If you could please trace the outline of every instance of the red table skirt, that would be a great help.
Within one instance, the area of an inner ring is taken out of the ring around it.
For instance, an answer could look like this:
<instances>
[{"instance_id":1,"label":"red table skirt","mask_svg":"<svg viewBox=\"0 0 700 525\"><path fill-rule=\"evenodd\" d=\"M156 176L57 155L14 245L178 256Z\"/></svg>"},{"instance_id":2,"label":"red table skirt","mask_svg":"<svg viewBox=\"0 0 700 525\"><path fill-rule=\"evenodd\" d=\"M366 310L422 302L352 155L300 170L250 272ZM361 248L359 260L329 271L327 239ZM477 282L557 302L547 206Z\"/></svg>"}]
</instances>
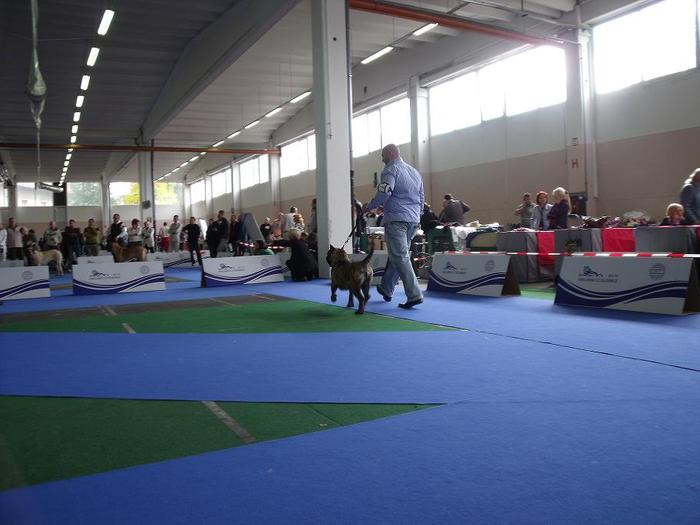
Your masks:
<instances>
[{"instance_id":1,"label":"red table skirt","mask_svg":"<svg viewBox=\"0 0 700 525\"><path fill-rule=\"evenodd\" d=\"M604 252L634 252L636 248L636 244L634 234L634 228L608 228L602 230L602 248Z\"/></svg>"},{"instance_id":2,"label":"red table skirt","mask_svg":"<svg viewBox=\"0 0 700 525\"><path fill-rule=\"evenodd\" d=\"M538 261L540 266L554 266L555 260L553 256L546 254L555 252L555 246L554 231L537 231L536 233L538 244Z\"/></svg>"},{"instance_id":3,"label":"red table skirt","mask_svg":"<svg viewBox=\"0 0 700 525\"><path fill-rule=\"evenodd\" d=\"M167 237L163 237L161 243L162 241L162 247L163 251L168 251L169 247L169 237L165 236Z\"/></svg>"}]
</instances>

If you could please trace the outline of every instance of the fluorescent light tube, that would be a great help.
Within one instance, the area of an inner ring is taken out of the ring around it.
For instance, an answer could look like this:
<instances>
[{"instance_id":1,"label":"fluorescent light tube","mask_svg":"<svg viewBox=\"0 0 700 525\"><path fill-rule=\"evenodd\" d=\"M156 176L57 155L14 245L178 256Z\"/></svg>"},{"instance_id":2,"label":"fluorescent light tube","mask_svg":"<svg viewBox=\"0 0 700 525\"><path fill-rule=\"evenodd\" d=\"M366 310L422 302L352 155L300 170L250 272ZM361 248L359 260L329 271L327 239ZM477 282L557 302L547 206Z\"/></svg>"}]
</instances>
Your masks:
<instances>
[{"instance_id":1,"label":"fluorescent light tube","mask_svg":"<svg viewBox=\"0 0 700 525\"><path fill-rule=\"evenodd\" d=\"M65 162L64 160L64 167L65 167L69 166L70 162L71 161L66 160Z\"/></svg>"},{"instance_id":2,"label":"fluorescent light tube","mask_svg":"<svg viewBox=\"0 0 700 525\"><path fill-rule=\"evenodd\" d=\"M74 148L70 148L66 151L68 151L68 153L72 153L73 149Z\"/></svg>"},{"instance_id":3,"label":"fluorescent light tube","mask_svg":"<svg viewBox=\"0 0 700 525\"><path fill-rule=\"evenodd\" d=\"M85 97L82 95L78 95L76 99L76 107L80 108L81 107L83 106L84 100Z\"/></svg>"},{"instance_id":4,"label":"fluorescent light tube","mask_svg":"<svg viewBox=\"0 0 700 525\"><path fill-rule=\"evenodd\" d=\"M390 52L394 49L392 46L388 46L384 48L362 60L361 63L365 65L381 57Z\"/></svg>"},{"instance_id":5,"label":"fluorescent light tube","mask_svg":"<svg viewBox=\"0 0 700 525\"><path fill-rule=\"evenodd\" d=\"M72 143L75 143L77 141L77 137L76 135L72 135L70 139L71 144Z\"/></svg>"},{"instance_id":6,"label":"fluorescent light tube","mask_svg":"<svg viewBox=\"0 0 700 525\"><path fill-rule=\"evenodd\" d=\"M66 155L66 160L70 160L72 157L72 153L71 155L70 153Z\"/></svg>"},{"instance_id":7,"label":"fluorescent light tube","mask_svg":"<svg viewBox=\"0 0 700 525\"><path fill-rule=\"evenodd\" d=\"M81 79L80 89L84 91L88 89L91 77L88 75L83 75Z\"/></svg>"},{"instance_id":8,"label":"fluorescent light tube","mask_svg":"<svg viewBox=\"0 0 700 525\"><path fill-rule=\"evenodd\" d=\"M249 129L257 125L260 121L261 120L257 120L255 121L250 123L243 128L245 129Z\"/></svg>"},{"instance_id":9,"label":"fluorescent light tube","mask_svg":"<svg viewBox=\"0 0 700 525\"><path fill-rule=\"evenodd\" d=\"M200 155L196 155L190 159L189 158L189 162L193 162L197 160L198 160L199 156Z\"/></svg>"},{"instance_id":10,"label":"fluorescent light tube","mask_svg":"<svg viewBox=\"0 0 700 525\"><path fill-rule=\"evenodd\" d=\"M207 152L203 152L199 153L199 156L203 156L207 154Z\"/></svg>"},{"instance_id":11,"label":"fluorescent light tube","mask_svg":"<svg viewBox=\"0 0 700 525\"><path fill-rule=\"evenodd\" d=\"M78 131L78 125L76 124L72 126L71 131L72 134L76 134Z\"/></svg>"},{"instance_id":12,"label":"fluorescent light tube","mask_svg":"<svg viewBox=\"0 0 700 525\"><path fill-rule=\"evenodd\" d=\"M227 138L227 139L231 139L237 136L242 132L240 130L230 134ZM207 153L205 152L203 152L199 154L202 155Z\"/></svg>"},{"instance_id":13,"label":"fluorescent light tube","mask_svg":"<svg viewBox=\"0 0 700 525\"><path fill-rule=\"evenodd\" d=\"M81 116L81 112L74 112L73 121L75 122L79 122Z\"/></svg>"},{"instance_id":14,"label":"fluorescent light tube","mask_svg":"<svg viewBox=\"0 0 700 525\"><path fill-rule=\"evenodd\" d=\"M112 21L115 12L111 10L105 10L102 19L98 28L97 33L102 36L106 35Z\"/></svg>"},{"instance_id":15,"label":"fluorescent light tube","mask_svg":"<svg viewBox=\"0 0 700 525\"><path fill-rule=\"evenodd\" d=\"M98 48L93 47L90 51L89 56L87 60L87 65L91 67L95 65L97 59L100 51L100 49Z\"/></svg>"},{"instance_id":16,"label":"fluorescent light tube","mask_svg":"<svg viewBox=\"0 0 700 525\"><path fill-rule=\"evenodd\" d=\"M273 116L281 111L282 111L282 107L279 107L274 109L265 115L266 118L272 117Z\"/></svg>"},{"instance_id":17,"label":"fluorescent light tube","mask_svg":"<svg viewBox=\"0 0 700 525\"><path fill-rule=\"evenodd\" d=\"M307 91L290 100L290 103L294 104L304 99L310 95L311 95L311 91Z\"/></svg>"},{"instance_id":18,"label":"fluorescent light tube","mask_svg":"<svg viewBox=\"0 0 700 525\"><path fill-rule=\"evenodd\" d=\"M222 140L220 141L215 143L210 147L214 147L215 148L219 146L224 143L224 140Z\"/></svg>"},{"instance_id":19,"label":"fluorescent light tube","mask_svg":"<svg viewBox=\"0 0 700 525\"><path fill-rule=\"evenodd\" d=\"M414 37L415 36L419 36L433 29L439 25L438 23L431 23L424 26L413 32Z\"/></svg>"},{"instance_id":20,"label":"fluorescent light tube","mask_svg":"<svg viewBox=\"0 0 700 525\"><path fill-rule=\"evenodd\" d=\"M186 161L182 163L179 167L181 168L185 166L190 162L188 161Z\"/></svg>"},{"instance_id":21,"label":"fluorescent light tube","mask_svg":"<svg viewBox=\"0 0 700 525\"><path fill-rule=\"evenodd\" d=\"M173 173L177 172L180 168L179 167L174 169L170 172Z\"/></svg>"}]
</instances>

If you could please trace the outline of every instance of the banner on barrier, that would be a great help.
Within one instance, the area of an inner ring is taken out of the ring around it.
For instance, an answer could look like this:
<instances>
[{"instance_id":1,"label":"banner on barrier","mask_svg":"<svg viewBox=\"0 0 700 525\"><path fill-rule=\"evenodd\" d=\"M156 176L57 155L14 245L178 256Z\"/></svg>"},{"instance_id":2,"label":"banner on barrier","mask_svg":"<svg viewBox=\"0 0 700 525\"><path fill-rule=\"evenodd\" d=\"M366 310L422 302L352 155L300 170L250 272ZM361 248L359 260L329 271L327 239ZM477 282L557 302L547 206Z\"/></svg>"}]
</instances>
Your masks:
<instances>
[{"instance_id":1,"label":"banner on barrier","mask_svg":"<svg viewBox=\"0 0 700 525\"><path fill-rule=\"evenodd\" d=\"M165 290L165 280L162 262L152 262L105 263L97 265L93 264L74 265L73 270L73 295L107 294L147 291Z\"/></svg>"},{"instance_id":2,"label":"banner on barrier","mask_svg":"<svg viewBox=\"0 0 700 525\"><path fill-rule=\"evenodd\" d=\"M700 295L697 272L692 258L665 258L661 260L650 257L565 257L557 284L555 304L592 307L654 313L672 314L679 315L683 313L700 311Z\"/></svg>"},{"instance_id":3,"label":"banner on barrier","mask_svg":"<svg viewBox=\"0 0 700 525\"><path fill-rule=\"evenodd\" d=\"M48 266L38 266L36 267L12 267L0 268L0 300L8 300L32 298L41 298L50 297L49 278L49 273Z\"/></svg>"},{"instance_id":4,"label":"banner on barrier","mask_svg":"<svg viewBox=\"0 0 700 525\"><path fill-rule=\"evenodd\" d=\"M87 256L79 256L77 259L78 264L95 264L114 263L114 258L111 254L109 255Z\"/></svg>"},{"instance_id":5,"label":"banner on barrier","mask_svg":"<svg viewBox=\"0 0 700 525\"><path fill-rule=\"evenodd\" d=\"M199 267L195 253L195 262L193 266L189 251L180 251L176 252L163 252L147 253L147 261L158 261L162 262L164 268L191 268L194 266ZM200 252L203 260L210 258L210 254L209 250L201 250Z\"/></svg>"},{"instance_id":6,"label":"banner on barrier","mask_svg":"<svg viewBox=\"0 0 700 525\"><path fill-rule=\"evenodd\" d=\"M494 297L505 295L520 295L520 289L512 267L511 256L502 254L437 253L433 256L432 267L430 271L428 286L428 291L434 291Z\"/></svg>"},{"instance_id":7,"label":"banner on barrier","mask_svg":"<svg viewBox=\"0 0 700 525\"><path fill-rule=\"evenodd\" d=\"M374 252L370 261L370 265L373 270L373 277L372 284L379 284L385 272L388 259L388 255L386 251L383 250ZM351 254L350 257L353 262L365 260L366 254L359 253L361 254Z\"/></svg>"},{"instance_id":8,"label":"banner on barrier","mask_svg":"<svg viewBox=\"0 0 700 525\"><path fill-rule=\"evenodd\" d=\"M0 268L8 268L22 267L26 266L24 260L6 260L4 261L0 261Z\"/></svg>"},{"instance_id":9,"label":"banner on barrier","mask_svg":"<svg viewBox=\"0 0 700 525\"><path fill-rule=\"evenodd\" d=\"M282 269L279 255L265 255L263 256L250 256L232 257L210 258L203 260L203 272L202 287L208 287L283 281Z\"/></svg>"}]
</instances>

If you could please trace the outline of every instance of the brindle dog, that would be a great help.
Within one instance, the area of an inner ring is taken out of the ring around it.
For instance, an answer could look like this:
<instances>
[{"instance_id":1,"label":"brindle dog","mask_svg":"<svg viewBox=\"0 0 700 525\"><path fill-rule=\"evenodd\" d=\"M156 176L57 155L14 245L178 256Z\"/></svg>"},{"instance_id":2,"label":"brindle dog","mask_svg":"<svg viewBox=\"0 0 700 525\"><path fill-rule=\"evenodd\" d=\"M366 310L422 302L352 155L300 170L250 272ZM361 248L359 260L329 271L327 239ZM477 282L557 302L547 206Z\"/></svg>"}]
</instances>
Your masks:
<instances>
[{"instance_id":1,"label":"brindle dog","mask_svg":"<svg viewBox=\"0 0 700 525\"><path fill-rule=\"evenodd\" d=\"M354 307L353 297L357 297L359 304L356 314L363 314L366 304L370 297L370 288L373 275L373 270L369 264L374 251L371 247L369 254L361 261L355 262L351 262L343 248L336 248L331 245L326 256L326 260L331 268L331 299L334 303L337 300L336 289L349 290L349 297L347 307Z\"/></svg>"}]
</instances>

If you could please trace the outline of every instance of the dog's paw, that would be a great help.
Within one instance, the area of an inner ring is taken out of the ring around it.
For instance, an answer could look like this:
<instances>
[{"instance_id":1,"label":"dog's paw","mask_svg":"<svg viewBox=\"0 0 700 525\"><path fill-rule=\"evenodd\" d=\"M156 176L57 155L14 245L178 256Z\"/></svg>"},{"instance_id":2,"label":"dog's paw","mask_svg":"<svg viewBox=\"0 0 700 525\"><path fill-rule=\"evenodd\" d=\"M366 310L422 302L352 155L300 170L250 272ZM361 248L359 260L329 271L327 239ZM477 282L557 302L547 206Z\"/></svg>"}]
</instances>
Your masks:
<instances>
[{"instance_id":1,"label":"dog's paw","mask_svg":"<svg viewBox=\"0 0 700 525\"><path fill-rule=\"evenodd\" d=\"M331 296L331 300L332 302L336 302L337 298L337 295L336 294L332 294Z\"/></svg>"},{"instance_id":2,"label":"dog's paw","mask_svg":"<svg viewBox=\"0 0 700 525\"><path fill-rule=\"evenodd\" d=\"M357 310L355 313L356 315L360 315L364 314L364 310Z\"/></svg>"}]
</instances>

